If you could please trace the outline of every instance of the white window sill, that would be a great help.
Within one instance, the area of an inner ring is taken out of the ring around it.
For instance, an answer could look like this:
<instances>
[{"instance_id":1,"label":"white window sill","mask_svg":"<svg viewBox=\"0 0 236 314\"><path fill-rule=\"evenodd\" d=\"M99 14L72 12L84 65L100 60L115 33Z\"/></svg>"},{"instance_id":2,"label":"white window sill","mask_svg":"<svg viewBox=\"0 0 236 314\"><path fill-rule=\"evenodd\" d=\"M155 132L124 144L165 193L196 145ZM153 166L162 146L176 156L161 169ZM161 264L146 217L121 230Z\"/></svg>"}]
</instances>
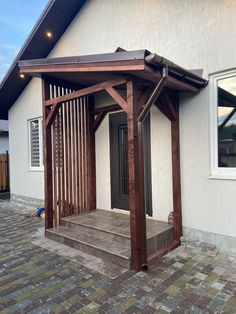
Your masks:
<instances>
[{"instance_id":1,"label":"white window sill","mask_svg":"<svg viewBox=\"0 0 236 314\"><path fill-rule=\"evenodd\" d=\"M216 174L211 174L209 177L209 179L222 180L236 180L236 174L228 174L218 173L214 173Z\"/></svg>"}]
</instances>

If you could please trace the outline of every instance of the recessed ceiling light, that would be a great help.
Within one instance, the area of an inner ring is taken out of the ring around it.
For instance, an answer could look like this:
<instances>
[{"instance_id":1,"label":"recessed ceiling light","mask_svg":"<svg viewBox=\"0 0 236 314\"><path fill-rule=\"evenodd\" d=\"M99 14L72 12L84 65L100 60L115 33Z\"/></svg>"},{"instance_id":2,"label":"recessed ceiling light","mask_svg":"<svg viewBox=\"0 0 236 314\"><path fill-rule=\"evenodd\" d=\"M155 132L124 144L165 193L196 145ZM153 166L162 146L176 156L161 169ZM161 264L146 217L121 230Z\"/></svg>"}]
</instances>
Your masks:
<instances>
[{"instance_id":1,"label":"recessed ceiling light","mask_svg":"<svg viewBox=\"0 0 236 314\"><path fill-rule=\"evenodd\" d=\"M48 31L46 33L47 38L51 39L52 37L52 32Z\"/></svg>"},{"instance_id":2,"label":"recessed ceiling light","mask_svg":"<svg viewBox=\"0 0 236 314\"><path fill-rule=\"evenodd\" d=\"M25 75L21 73L20 75L19 75L21 79L24 79L25 77Z\"/></svg>"}]
</instances>

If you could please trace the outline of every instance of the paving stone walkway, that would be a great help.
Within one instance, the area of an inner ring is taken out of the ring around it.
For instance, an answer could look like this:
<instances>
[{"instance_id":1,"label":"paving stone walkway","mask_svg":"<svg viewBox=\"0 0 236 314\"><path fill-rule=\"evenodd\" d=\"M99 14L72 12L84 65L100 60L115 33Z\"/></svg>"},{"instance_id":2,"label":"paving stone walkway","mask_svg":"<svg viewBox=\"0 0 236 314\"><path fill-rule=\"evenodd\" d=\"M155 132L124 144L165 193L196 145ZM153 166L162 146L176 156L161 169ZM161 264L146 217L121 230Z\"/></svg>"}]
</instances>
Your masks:
<instances>
[{"instance_id":1,"label":"paving stone walkway","mask_svg":"<svg viewBox=\"0 0 236 314\"><path fill-rule=\"evenodd\" d=\"M35 244L35 240L40 236L43 237L43 221L37 218L31 219L24 206L15 205L4 201L0 201L0 313L105 313L109 314L124 313L230 313L236 313L236 258L221 253L214 256L197 248L189 248L181 247L167 255L152 265L147 273L127 272L115 279L88 268L76 260L71 259Z\"/></svg>"}]
</instances>

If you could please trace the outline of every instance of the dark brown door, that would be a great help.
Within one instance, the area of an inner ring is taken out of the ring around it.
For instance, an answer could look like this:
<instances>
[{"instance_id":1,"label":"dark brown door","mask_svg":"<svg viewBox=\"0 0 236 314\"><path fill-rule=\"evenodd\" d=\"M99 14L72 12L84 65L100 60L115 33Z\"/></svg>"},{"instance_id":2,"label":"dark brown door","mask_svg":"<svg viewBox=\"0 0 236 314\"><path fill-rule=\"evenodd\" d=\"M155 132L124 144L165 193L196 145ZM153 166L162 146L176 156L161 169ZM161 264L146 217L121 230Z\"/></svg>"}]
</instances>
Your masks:
<instances>
[{"instance_id":1,"label":"dark brown door","mask_svg":"<svg viewBox=\"0 0 236 314\"><path fill-rule=\"evenodd\" d=\"M128 210L129 206L128 187L128 156L127 145L128 141L127 126L127 116L124 112L110 115L110 141L111 173L111 188L112 204L112 208L116 208Z\"/></svg>"},{"instance_id":2,"label":"dark brown door","mask_svg":"<svg viewBox=\"0 0 236 314\"><path fill-rule=\"evenodd\" d=\"M128 152L127 148L128 140L127 117L126 113L120 112L121 113L111 114L110 117L110 147L111 169L111 196L112 202L111 207L116 208L128 210L129 208L128 177ZM150 216L152 216L152 196L151 173L151 164L150 141L150 116L149 114L143 123L144 153L144 167L145 201L145 207L146 213Z\"/></svg>"}]
</instances>

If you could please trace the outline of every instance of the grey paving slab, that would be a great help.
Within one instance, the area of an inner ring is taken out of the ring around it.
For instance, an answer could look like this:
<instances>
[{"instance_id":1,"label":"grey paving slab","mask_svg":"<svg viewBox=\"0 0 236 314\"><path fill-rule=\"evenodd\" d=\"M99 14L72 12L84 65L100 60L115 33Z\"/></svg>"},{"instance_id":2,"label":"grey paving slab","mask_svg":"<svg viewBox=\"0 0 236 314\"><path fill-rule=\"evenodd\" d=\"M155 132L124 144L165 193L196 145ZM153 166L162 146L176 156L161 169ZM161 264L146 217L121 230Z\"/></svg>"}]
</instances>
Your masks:
<instances>
[{"instance_id":1,"label":"grey paving slab","mask_svg":"<svg viewBox=\"0 0 236 314\"><path fill-rule=\"evenodd\" d=\"M0 201L0 313L121 313L232 313L236 313L236 257L219 253L215 256L211 256L198 248L181 247L170 253L151 265L147 273L119 272L114 264L108 262L104 264L101 260L45 238L44 233L44 221L38 218L30 219L31 209L4 201Z\"/></svg>"}]
</instances>

